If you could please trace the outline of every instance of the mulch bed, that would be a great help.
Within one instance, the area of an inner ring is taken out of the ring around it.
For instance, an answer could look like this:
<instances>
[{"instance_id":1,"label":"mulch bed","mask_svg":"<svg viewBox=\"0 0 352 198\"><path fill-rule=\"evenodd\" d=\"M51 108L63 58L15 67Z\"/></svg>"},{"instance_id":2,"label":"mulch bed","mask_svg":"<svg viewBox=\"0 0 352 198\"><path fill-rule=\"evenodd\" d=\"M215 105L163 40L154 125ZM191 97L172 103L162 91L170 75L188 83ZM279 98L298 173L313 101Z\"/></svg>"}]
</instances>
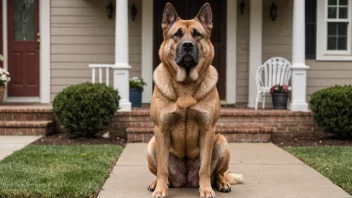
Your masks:
<instances>
[{"instance_id":1,"label":"mulch bed","mask_svg":"<svg viewBox=\"0 0 352 198\"><path fill-rule=\"evenodd\" d=\"M107 138L102 137L90 138L74 138L70 137L68 133L56 133L44 137L32 143L32 144L39 145L83 145L92 144L114 144L118 145L125 146L126 142L125 138L116 136L115 135L111 135Z\"/></svg>"},{"instance_id":2,"label":"mulch bed","mask_svg":"<svg viewBox=\"0 0 352 198\"><path fill-rule=\"evenodd\" d=\"M297 146L352 146L352 138L344 138L333 136L327 136L329 137L319 138L306 138L308 139L302 138L277 138L272 140L273 143L280 147Z\"/></svg>"}]
</instances>

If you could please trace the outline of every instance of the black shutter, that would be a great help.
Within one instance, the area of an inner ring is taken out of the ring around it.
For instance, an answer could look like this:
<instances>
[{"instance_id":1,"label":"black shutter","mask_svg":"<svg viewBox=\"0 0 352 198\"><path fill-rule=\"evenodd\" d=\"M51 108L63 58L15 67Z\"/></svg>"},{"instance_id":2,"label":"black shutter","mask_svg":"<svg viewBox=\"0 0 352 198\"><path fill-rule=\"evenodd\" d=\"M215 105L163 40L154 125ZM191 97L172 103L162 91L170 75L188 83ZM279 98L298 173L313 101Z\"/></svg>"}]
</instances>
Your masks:
<instances>
[{"instance_id":1,"label":"black shutter","mask_svg":"<svg viewBox=\"0 0 352 198\"><path fill-rule=\"evenodd\" d=\"M315 59L316 57L316 28L317 4L317 0L305 0L305 17L306 35L305 48L306 55L306 59Z\"/></svg>"}]
</instances>

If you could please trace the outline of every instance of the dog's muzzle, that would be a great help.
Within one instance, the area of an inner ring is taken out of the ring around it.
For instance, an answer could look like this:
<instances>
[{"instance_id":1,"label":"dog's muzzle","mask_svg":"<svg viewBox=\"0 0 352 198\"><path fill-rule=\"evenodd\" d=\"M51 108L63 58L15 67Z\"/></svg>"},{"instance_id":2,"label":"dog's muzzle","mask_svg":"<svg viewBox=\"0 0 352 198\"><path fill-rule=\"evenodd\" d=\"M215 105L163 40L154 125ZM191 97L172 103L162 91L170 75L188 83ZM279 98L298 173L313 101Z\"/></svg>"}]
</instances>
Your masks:
<instances>
[{"instance_id":1,"label":"dog's muzzle","mask_svg":"<svg viewBox=\"0 0 352 198\"><path fill-rule=\"evenodd\" d=\"M176 56L176 60L175 60L178 66L186 68L187 71L190 71L189 70L197 65L199 61L198 55L198 51L199 51L196 45L191 41L184 41L177 47Z\"/></svg>"}]
</instances>

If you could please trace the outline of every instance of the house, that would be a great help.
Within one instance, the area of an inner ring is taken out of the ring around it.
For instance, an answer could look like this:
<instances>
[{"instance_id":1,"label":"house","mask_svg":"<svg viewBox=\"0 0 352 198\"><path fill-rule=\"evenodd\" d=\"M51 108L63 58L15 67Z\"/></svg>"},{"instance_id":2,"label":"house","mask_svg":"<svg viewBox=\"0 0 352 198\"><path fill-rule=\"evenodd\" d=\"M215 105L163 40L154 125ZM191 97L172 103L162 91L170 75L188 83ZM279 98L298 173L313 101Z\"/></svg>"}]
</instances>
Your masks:
<instances>
[{"instance_id":1,"label":"house","mask_svg":"<svg viewBox=\"0 0 352 198\"><path fill-rule=\"evenodd\" d=\"M164 5L168 1L160 0L0 0L0 19L1 23L0 40L0 52L5 58L2 66L11 72L12 81L8 86L4 101L13 102L50 103L58 92L68 86L93 79L105 80L119 89L122 99L121 103L123 110L131 110L128 95L128 78L135 76L143 77L148 84L143 94L143 103L150 103L152 94L152 73L159 61L157 53L162 37L160 24ZM292 62L292 96L290 108L294 111L307 111L310 95L320 89L338 84L352 84L352 45L351 40L352 0L207 0L169 0L175 7L180 16L186 18L193 18L204 3L209 2L212 6L214 18L214 26L212 37L216 55L213 64L217 68L220 78L218 85L220 96L224 102L232 104L244 103L253 108L257 89L254 80L256 68L269 58L278 56L286 58ZM100 72L100 74L92 74L92 69ZM107 73L103 72L108 67Z\"/></svg>"}]
</instances>

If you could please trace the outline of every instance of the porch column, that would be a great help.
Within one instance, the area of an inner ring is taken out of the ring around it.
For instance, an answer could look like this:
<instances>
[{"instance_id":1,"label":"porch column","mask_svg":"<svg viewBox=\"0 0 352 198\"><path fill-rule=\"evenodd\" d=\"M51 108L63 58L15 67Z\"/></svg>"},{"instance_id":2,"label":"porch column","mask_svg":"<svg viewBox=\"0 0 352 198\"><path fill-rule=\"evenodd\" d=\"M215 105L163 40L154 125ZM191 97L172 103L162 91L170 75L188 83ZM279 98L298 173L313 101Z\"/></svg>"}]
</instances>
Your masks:
<instances>
[{"instance_id":1,"label":"porch column","mask_svg":"<svg viewBox=\"0 0 352 198\"><path fill-rule=\"evenodd\" d=\"M129 100L129 69L130 71L129 59L128 52L129 54L128 43L128 0L117 0L116 2L115 33L115 64L112 69L114 70L113 76L114 82L114 88L118 90L121 97L120 104L121 109L118 111L131 111L131 104Z\"/></svg>"},{"instance_id":2,"label":"porch column","mask_svg":"<svg viewBox=\"0 0 352 198\"><path fill-rule=\"evenodd\" d=\"M248 90L248 107L252 108L255 107L255 101L257 89L255 81L255 77L257 69L262 63L262 22L263 4L263 0L250 0L249 13L250 13L249 28L249 76L248 81L249 79L248 85L249 89Z\"/></svg>"},{"instance_id":3,"label":"porch column","mask_svg":"<svg viewBox=\"0 0 352 198\"><path fill-rule=\"evenodd\" d=\"M305 0L294 0L293 17L293 30L292 53L292 67L291 65L292 73L292 97L290 107L291 111L308 111L308 105L306 101L306 82L307 76L306 74L309 67L305 65L305 5Z\"/></svg>"}]
</instances>

